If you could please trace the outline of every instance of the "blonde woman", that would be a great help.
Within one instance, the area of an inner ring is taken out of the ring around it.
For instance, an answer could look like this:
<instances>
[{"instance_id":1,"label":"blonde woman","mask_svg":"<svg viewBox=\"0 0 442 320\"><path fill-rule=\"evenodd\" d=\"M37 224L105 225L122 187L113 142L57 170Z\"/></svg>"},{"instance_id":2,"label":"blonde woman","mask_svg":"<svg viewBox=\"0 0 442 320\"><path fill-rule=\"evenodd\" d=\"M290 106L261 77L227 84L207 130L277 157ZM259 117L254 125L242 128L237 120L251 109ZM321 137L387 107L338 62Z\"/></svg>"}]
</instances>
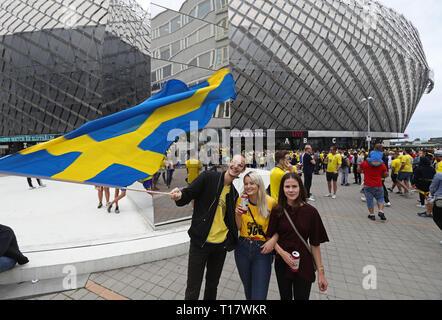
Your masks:
<instances>
[{"instance_id":1,"label":"blonde woman","mask_svg":"<svg viewBox=\"0 0 442 320\"><path fill-rule=\"evenodd\" d=\"M278 239L276 235L270 239L265 238L272 208L276 203L271 197L266 194L264 184L262 179L258 173L251 171L244 176L244 193L248 195L249 203L247 212L242 212L240 207L241 197L238 198L235 214L237 227L240 232L239 242L234 254L235 260L244 289L247 300L266 300L271 273L271 268L273 257L271 253Z\"/></svg>"}]
</instances>

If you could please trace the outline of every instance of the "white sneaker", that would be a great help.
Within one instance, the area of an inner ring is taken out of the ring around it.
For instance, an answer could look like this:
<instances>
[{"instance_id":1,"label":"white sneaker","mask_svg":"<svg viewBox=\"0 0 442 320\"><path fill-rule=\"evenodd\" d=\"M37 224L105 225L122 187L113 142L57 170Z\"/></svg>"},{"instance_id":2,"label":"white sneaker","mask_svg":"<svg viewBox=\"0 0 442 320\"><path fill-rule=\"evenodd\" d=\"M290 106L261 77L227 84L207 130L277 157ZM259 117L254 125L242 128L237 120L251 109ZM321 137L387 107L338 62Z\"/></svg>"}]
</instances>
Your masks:
<instances>
[{"instance_id":1,"label":"white sneaker","mask_svg":"<svg viewBox=\"0 0 442 320\"><path fill-rule=\"evenodd\" d=\"M310 197L306 200L310 201L314 201L316 200L312 197Z\"/></svg>"},{"instance_id":2,"label":"white sneaker","mask_svg":"<svg viewBox=\"0 0 442 320\"><path fill-rule=\"evenodd\" d=\"M387 207L390 207L391 206L391 202L387 202L389 203L385 203L386 208Z\"/></svg>"},{"instance_id":3,"label":"white sneaker","mask_svg":"<svg viewBox=\"0 0 442 320\"><path fill-rule=\"evenodd\" d=\"M332 195L332 199L336 199L336 195Z\"/></svg>"},{"instance_id":4,"label":"white sneaker","mask_svg":"<svg viewBox=\"0 0 442 320\"><path fill-rule=\"evenodd\" d=\"M333 194L329 193L325 195L323 196L325 197L331 197L332 195Z\"/></svg>"},{"instance_id":5,"label":"white sneaker","mask_svg":"<svg viewBox=\"0 0 442 320\"><path fill-rule=\"evenodd\" d=\"M361 200L365 202L366 200L367 199L363 196L361 196Z\"/></svg>"},{"instance_id":6,"label":"white sneaker","mask_svg":"<svg viewBox=\"0 0 442 320\"><path fill-rule=\"evenodd\" d=\"M47 186L43 184L39 186L39 188L43 188Z\"/></svg>"},{"instance_id":7,"label":"white sneaker","mask_svg":"<svg viewBox=\"0 0 442 320\"><path fill-rule=\"evenodd\" d=\"M425 205L417 204L416 206L420 208L426 208L426 206Z\"/></svg>"}]
</instances>

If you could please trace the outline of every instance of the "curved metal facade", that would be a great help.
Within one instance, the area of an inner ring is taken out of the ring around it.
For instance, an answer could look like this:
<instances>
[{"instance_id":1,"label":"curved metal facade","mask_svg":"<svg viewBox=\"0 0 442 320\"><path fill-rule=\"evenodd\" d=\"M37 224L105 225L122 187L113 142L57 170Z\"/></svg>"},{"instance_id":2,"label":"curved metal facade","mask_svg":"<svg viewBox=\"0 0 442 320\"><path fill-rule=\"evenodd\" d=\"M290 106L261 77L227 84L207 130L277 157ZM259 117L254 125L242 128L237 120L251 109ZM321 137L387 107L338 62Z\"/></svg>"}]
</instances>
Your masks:
<instances>
[{"instance_id":1,"label":"curved metal facade","mask_svg":"<svg viewBox=\"0 0 442 320\"><path fill-rule=\"evenodd\" d=\"M150 96L150 64L151 60L150 43L150 16L134 0L78 0L66 2L59 0L46 0L28 1L2 0L0 4L0 136L47 134L63 134L76 128L86 122L133 106L143 101Z\"/></svg>"},{"instance_id":2,"label":"curved metal facade","mask_svg":"<svg viewBox=\"0 0 442 320\"><path fill-rule=\"evenodd\" d=\"M230 67L236 80L238 96L232 107L231 126L237 128L268 128L284 130L312 130L367 131L367 103L361 103L362 99L370 96L375 99L371 104L371 132L404 132L422 96L427 88L431 90L430 72L416 28L401 15L375 1L333 0L277 0L273 1L253 0L230 0L229 7Z\"/></svg>"}]
</instances>

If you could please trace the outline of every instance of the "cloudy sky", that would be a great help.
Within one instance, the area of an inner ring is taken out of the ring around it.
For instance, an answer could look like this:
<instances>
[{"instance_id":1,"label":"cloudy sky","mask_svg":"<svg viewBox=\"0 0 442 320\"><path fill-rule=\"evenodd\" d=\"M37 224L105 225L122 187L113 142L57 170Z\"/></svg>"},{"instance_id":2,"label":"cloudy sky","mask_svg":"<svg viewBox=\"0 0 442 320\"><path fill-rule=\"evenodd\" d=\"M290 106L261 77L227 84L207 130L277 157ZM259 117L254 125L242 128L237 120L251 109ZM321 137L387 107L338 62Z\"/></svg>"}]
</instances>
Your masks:
<instances>
[{"instance_id":1,"label":"cloudy sky","mask_svg":"<svg viewBox=\"0 0 442 320\"><path fill-rule=\"evenodd\" d=\"M442 0L379 0L382 4L393 9L402 14L413 23L414 26L418 29L427 59L430 66L434 71L435 75L435 89L428 95L424 95L421 100L405 132L413 139L418 138L427 139L433 137L442 137L442 36L438 33L442 31ZM184 0L152 0L151 12L153 16L162 11L156 4L178 11ZM150 5L151 0L137 0L141 5L146 8Z\"/></svg>"}]
</instances>

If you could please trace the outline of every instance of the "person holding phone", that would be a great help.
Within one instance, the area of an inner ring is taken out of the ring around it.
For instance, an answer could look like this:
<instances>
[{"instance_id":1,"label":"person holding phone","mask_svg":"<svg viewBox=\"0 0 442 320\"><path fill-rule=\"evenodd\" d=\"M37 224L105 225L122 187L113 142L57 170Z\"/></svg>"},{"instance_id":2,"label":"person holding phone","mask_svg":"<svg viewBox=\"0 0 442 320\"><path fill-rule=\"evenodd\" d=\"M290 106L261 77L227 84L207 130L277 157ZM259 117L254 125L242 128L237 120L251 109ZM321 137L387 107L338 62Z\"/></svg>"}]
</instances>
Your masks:
<instances>
[{"instance_id":1,"label":"person holding phone","mask_svg":"<svg viewBox=\"0 0 442 320\"><path fill-rule=\"evenodd\" d=\"M272 251L277 240L277 235L274 235L271 239L267 239L265 234L267 230L270 217L270 212L276 203L270 196L266 195L264 183L260 175L253 171L251 171L244 176L244 192L248 197L248 207L245 213L241 207L241 197L237 199L235 214L237 227L240 232L239 243L234 253L235 261L244 289L245 295L247 300L266 300L268 291L271 274L271 267L273 259Z\"/></svg>"}]
</instances>

